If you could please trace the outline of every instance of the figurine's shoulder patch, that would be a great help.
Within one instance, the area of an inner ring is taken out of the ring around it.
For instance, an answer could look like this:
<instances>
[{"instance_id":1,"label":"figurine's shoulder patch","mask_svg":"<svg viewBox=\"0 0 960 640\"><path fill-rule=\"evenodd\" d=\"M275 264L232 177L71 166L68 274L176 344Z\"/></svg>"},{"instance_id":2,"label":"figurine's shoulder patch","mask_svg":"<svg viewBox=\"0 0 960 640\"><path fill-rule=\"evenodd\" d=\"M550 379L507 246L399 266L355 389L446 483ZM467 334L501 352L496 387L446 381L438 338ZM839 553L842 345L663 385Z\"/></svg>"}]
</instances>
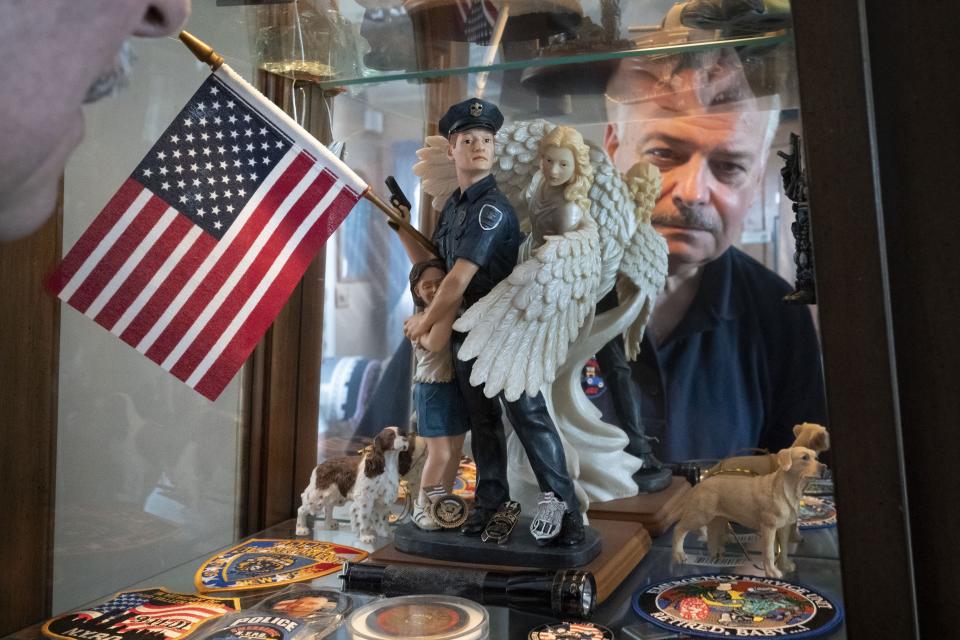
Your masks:
<instances>
[{"instance_id":1,"label":"figurine's shoulder patch","mask_svg":"<svg viewBox=\"0 0 960 640\"><path fill-rule=\"evenodd\" d=\"M504 218L504 212L492 203L487 202L482 205L478 214L478 220L481 228L485 231L491 231L497 228Z\"/></svg>"}]
</instances>

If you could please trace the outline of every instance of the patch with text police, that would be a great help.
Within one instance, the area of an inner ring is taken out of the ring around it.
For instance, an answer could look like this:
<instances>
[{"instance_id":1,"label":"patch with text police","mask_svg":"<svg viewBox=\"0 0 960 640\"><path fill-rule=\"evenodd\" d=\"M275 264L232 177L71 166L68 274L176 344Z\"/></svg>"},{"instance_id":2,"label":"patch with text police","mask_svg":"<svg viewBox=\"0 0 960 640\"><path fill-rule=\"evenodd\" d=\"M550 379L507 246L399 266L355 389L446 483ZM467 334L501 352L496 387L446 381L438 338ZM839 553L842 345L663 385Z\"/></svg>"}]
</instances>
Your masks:
<instances>
[{"instance_id":1,"label":"patch with text police","mask_svg":"<svg viewBox=\"0 0 960 640\"><path fill-rule=\"evenodd\" d=\"M201 565L195 576L195 585L200 592L255 589L314 579L338 571L345 561L358 562L366 558L368 554L363 550L321 541L278 539L251 539L216 555Z\"/></svg>"},{"instance_id":2,"label":"patch with text police","mask_svg":"<svg viewBox=\"0 0 960 640\"><path fill-rule=\"evenodd\" d=\"M221 621L204 636L203 640L291 640L302 633L312 634L307 625L306 621L291 617L280 616L259 612L246 612L242 614L231 616Z\"/></svg>"},{"instance_id":3,"label":"patch with text police","mask_svg":"<svg viewBox=\"0 0 960 640\"><path fill-rule=\"evenodd\" d=\"M44 624L41 632L50 638L93 640L179 640L188 636L206 621L241 609L237 598L212 598L199 595L170 592L162 588L120 592L99 604L53 618Z\"/></svg>"},{"instance_id":4,"label":"patch with text police","mask_svg":"<svg viewBox=\"0 0 960 640\"><path fill-rule=\"evenodd\" d=\"M738 575L702 575L673 579L649 586L634 595L633 608L642 618L660 627L682 634L712 638L739 637L775 637L808 638L829 632L843 620L842 609L828 597L810 588L770 578Z\"/></svg>"}]
</instances>

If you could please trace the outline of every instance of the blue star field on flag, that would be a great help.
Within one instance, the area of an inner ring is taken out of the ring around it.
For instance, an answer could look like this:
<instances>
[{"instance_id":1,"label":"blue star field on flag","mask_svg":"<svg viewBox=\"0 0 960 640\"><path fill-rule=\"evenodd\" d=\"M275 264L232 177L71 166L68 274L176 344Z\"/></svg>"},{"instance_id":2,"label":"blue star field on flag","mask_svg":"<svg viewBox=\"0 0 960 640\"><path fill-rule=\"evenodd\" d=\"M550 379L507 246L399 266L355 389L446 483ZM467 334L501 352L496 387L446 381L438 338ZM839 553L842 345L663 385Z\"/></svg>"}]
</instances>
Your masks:
<instances>
[{"instance_id":1,"label":"blue star field on flag","mask_svg":"<svg viewBox=\"0 0 960 640\"><path fill-rule=\"evenodd\" d=\"M266 176L293 144L289 137L263 118L259 113L215 76L211 75L198 90L138 166L131 176L219 241Z\"/></svg>"}]
</instances>

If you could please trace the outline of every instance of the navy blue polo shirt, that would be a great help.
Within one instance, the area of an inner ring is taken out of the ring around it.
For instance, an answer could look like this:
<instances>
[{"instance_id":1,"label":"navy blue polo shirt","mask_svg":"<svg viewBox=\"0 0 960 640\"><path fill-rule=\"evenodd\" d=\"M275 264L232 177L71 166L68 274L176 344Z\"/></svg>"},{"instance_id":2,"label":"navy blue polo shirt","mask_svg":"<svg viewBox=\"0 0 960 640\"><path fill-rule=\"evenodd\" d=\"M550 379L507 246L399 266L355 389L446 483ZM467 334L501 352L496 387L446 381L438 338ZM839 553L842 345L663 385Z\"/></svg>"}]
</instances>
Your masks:
<instances>
[{"instance_id":1,"label":"navy blue polo shirt","mask_svg":"<svg viewBox=\"0 0 960 640\"><path fill-rule=\"evenodd\" d=\"M666 340L656 347L645 335L638 361L631 364L633 376L640 388L641 416L647 435L660 438L652 447L660 460L673 462L701 458L722 458L749 447L761 447L776 451L793 443L792 426L804 422L826 423L826 414L819 345L808 306L783 305L781 298L792 289L784 280L738 249L732 248L705 267L700 286L685 317Z\"/></svg>"},{"instance_id":2,"label":"navy blue polo shirt","mask_svg":"<svg viewBox=\"0 0 960 640\"><path fill-rule=\"evenodd\" d=\"M464 305L468 307L492 290L495 285L508 276L516 265L521 236L516 215L506 196L499 190L493 175L488 175L462 192L458 189L453 193L444 205L433 239L449 272L457 259L464 258L480 268L464 292Z\"/></svg>"}]
</instances>

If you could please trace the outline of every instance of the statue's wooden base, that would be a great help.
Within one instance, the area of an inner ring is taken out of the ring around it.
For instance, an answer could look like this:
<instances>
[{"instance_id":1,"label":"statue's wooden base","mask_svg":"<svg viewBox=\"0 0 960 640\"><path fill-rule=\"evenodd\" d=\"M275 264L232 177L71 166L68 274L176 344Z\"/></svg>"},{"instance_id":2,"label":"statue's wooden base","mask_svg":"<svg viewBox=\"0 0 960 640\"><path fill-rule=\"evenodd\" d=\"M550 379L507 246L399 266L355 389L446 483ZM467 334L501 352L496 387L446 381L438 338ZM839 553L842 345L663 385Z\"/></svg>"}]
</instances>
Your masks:
<instances>
[{"instance_id":1,"label":"statue's wooden base","mask_svg":"<svg viewBox=\"0 0 960 640\"><path fill-rule=\"evenodd\" d=\"M597 602L603 602L639 563L651 546L651 537L639 522L618 522L610 520L598 520L590 523L601 539L601 552L594 560L582 568L593 573L597 586ZM430 559L401 552L392 543L372 553L369 557L371 562L387 564L414 564L436 566L444 566L506 572L526 571L530 568L493 565L483 565Z\"/></svg>"},{"instance_id":2,"label":"statue's wooden base","mask_svg":"<svg viewBox=\"0 0 960 640\"><path fill-rule=\"evenodd\" d=\"M674 477L671 484L662 491L604 502L592 502L587 513L592 527L603 521L627 521L641 523L653 538L661 535L674 523L679 519L682 497L691 487L687 480L680 477Z\"/></svg>"}]
</instances>

